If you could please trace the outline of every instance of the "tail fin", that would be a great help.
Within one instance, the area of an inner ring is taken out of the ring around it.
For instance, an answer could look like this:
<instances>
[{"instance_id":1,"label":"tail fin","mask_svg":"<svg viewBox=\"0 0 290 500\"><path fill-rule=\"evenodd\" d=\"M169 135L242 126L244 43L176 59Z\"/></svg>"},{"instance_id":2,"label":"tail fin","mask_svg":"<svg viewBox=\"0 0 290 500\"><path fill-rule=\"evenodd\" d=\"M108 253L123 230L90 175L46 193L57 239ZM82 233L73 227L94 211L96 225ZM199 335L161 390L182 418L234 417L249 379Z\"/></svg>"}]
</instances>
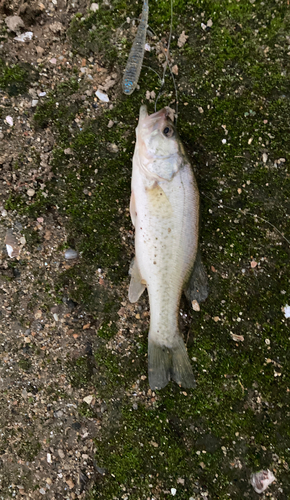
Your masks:
<instances>
[{"instance_id":1,"label":"tail fin","mask_svg":"<svg viewBox=\"0 0 290 500\"><path fill-rule=\"evenodd\" d=\"M175 345L171 348L159 344L152 340L149 334L148 345L148 362L149 384L152 390L163 389L172 378L178 385L180 385L185 388L191 388L195 387L195 381L190 362L184 343L181 337L179 336Z\"/></svg>"}]
</instances>

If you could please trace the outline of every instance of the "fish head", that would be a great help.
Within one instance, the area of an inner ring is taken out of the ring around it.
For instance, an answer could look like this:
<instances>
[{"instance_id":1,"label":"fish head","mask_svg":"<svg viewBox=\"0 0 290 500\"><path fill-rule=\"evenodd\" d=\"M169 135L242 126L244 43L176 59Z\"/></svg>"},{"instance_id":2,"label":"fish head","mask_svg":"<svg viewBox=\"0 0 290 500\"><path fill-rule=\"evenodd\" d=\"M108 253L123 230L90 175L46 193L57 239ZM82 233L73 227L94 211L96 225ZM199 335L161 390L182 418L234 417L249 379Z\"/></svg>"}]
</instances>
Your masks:
<instances>
[{"instance_id":1,"label":"fish head","mask_svg":"<svg viewBox=\"0 0 290 500\"><path fill-rule=\"evenodd\" d=\"M170 108L166 107L153 114L148 115L147 108L144 104L140 109L139 120L136 130L136 135L138 147L138 152L140 156L140 165L147 176L157 180L165 180L170 181L180 168L183 161L184 151L175 129L173 122L171 118L172 112Z\"/></svg>"}]
</instances>

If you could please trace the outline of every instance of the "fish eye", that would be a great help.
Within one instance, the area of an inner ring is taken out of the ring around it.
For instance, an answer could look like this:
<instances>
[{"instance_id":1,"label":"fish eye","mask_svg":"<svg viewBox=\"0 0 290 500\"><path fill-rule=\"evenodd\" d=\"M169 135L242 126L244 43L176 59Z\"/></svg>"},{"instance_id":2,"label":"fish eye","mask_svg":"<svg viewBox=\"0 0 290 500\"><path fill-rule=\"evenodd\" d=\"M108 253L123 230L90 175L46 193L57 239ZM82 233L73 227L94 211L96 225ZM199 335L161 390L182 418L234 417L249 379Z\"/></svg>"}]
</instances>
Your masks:
<instances>
[{"instance_id":1,"label":"fish eye","mask_svg":"<svg viewBox=\"0 0 290 500\"><path fill-rule=\"evenodd\" d=\"M167 137L169 138L173 136L174 132L174 129L172 127L168 126L166 126L163 130L163 134Z\"/></svg>"}]
</instances>

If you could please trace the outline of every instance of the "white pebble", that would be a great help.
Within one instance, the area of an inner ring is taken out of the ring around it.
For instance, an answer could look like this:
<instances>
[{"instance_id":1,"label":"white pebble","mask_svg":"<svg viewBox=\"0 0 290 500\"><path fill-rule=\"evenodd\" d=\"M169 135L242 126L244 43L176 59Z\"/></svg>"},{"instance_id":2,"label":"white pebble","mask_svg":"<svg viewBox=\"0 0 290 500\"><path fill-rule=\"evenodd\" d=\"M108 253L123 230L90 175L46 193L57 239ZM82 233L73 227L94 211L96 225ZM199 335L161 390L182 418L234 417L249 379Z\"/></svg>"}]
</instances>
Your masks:
<instances>
[{"instance_id":1,"label":"white pebble","mask_svg":"<svg viewBox=\"0 0 290 500\"><path fill-rule=\"evenodd\" d=\"M284 308L283 306L282 309L281 307L283 313L284 313L285 318L290 318L290 307L287 303Z\"/></svg>"},{"instance_id":2,"label":"white pebble","mask_svg":"<svg viewBox=\"0 0 290 500\"><path fill-rule=\"evenodd\" d=\"M47 453L47 461L48 463L52 463L52 461L51 454L49 453Z\"/></svg>"},{"instance_id":3,"label":"white pebble","mask_svg":"<svg viewBox=\"0 0 290 500\"><path fill-rule=\"evenodd\" d=\"M225 144L226 144L227 140L226 139L222 139L222 143Z\"/></svg>"},{"instance_id":4,"label":"white pebble","mask_svg":"<svg viewBox=\"0 0 290 500\"><path fill-rule=\"evenodd\" d=\"M174 496L176 495L177 490L175 488L171 488L171 495Z\"/></svg>"},{"instance_id":5,"label":"white pebble","mask_svg":"<svg viewBox=\"0 0 290 500\"><path fill-rule=\"evenodd\" d=\"M270 339L265 339L265 343L266 345L270 345Z\"/></svg>"},{"instance_id":6,"label":"white pebble","mask_svg":"<svg viewBox=\"0 0 290 500\"><path fill-rule=\"evenodd\" d=\"M97 12L95 11L99 10L99 4L96 3L92 3L90 7L90 10L94 12Z\"/></svg>"},{"instance_id":7,"label":"white pebble","mask_svg":"<svg viewBox=\"0 0 290 500\"><path fill-rule=\"evenodd\" d=\"M83 398L84 403L85 402L89 405L90 405L93 399L93 396L91 395L89 395Z\"/></svg>"},{"instance_id":8,"label":"white pebble","mask_svg":"<svg viewBox=\"0 0 290 500\"><path fill-rule=\"evenodd\" d=\"M46 96L46 92L40 92L38 93L39 97L41 97Z\"/></svg>"},{"instance_id":9,"label":"white pebble","mask_svg":"<svg viewBox=\"0 0 290 500\"><path fill-rule=\"evenodd\" d=\"M199 304L197 300L193 300L192 302L192 306L193 310L197 312L200 311L200 308Z\"/></svg>"},{"instance_id":10,"label":"white pebble","mask_svg":"<svg viewBox=\"0 0 290 500\"><path fill-rule=\"evenodd\" d=\"M53 313L53 317L56 322L59 320L58 314L57 313Z\"/></svg>"},{"instance_id":11,"label":"white pebble","mask_svg":"<svg viewBox=\"0 0 290 500\"><path fill-rule=\"evenodd\" d=\"M262 158L263 162L266 163L268 158L268 155L265 153L263 153Z\"/></svg>"},{"instance_id":12,"label":"white pebble","mask_svg":"<svg viewBox=\"0 0 290 500\"><path fill-rule=\"evenodd\" d=\"M8 117L7 115L5 119L7 123L7 124L11 126L12 128L13 124L13 119L9 114Z\"/></svg>"},{"instance_id":13,"label":"white pebble","mask_svg":"<svg viewBox=\"0 0 290 500\"><path fill-rule=\"evenodd\" d=\"M38 103L38 99L33 99L31 105L32 107L36 107Z\"/></svg>"},{"instance_id":14,"label":"white pebble","mask_svg":"<svg viewBox=\"0 0 290 500\"><path fill-rule=\"evenodd\" d=\"M32 40L33 34L33 32L28 31L14 38L15 41L24 42L26 42Z\"/></svg>"},{"instance_id":15,"label":"white pebble","mask_svg":"<svg viewBox=\"0 0 290 500\"><path fill-rule=\"evenodd\" d=\"M64 255L65 259L70 260L78 258L78 252L70 248L66 250Z\"/></svg>"},{"instance_id":16,"label":"white pebble","mask_svg":"<svg viewBox=\"0 0 290 500\"><path fill-rule=\"evenodd\" d=\"M107 94L103 93L102 91L98 89L95 93L95 94L99 99L100 100L104 102L109 102L109 98Z\"/></svg>"},{"instance_id":17,"label":"white pebble","mask_svg":"<svg viewBox=\"0 0 290 500\"><path fill-rule=\"evenodd\" d=\"M13 256L13 252L14 250L12 246L8 244L6 244L6 246L7 252L9 257L12 258Z\"/></svg>"},{"instance_id":18,"label":"white pebble","mask_svg":"<svg viewBox=\"0 0 290 500\"><path fill-rule=\"evenodd\" d=\"M27 194L29 197L33 197L35 194L35 190L30 188L30 189L27 190Z\"/></svg>"}]
</instances>

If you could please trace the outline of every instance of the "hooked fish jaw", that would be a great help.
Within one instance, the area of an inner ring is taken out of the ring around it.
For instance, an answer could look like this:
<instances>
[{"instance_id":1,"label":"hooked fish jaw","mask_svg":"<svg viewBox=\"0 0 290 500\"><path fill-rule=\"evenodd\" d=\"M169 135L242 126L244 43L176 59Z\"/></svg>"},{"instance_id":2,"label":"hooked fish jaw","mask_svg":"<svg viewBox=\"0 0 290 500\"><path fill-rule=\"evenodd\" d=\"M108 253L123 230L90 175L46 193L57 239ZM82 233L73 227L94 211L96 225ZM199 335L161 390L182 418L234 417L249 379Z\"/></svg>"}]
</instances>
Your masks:
<instances>
[{"instance_id":1,"label":"hooked fish jaw","mask_svg":"<svg viewBox=\"0 0 290 500\"><path fill-rule=\"evenodd\" d=\"M172 121L169 117L170 113L168 109L164 108L154 114L148 115L147 106L143 104L140 108L138 127L136 129L136 135L141 168L147 177L152 177L156 180L165 180L170 181L178 171L183 161L183 151L180 150L180 142L177 137Z\"/></svg>"}]
</instances>

